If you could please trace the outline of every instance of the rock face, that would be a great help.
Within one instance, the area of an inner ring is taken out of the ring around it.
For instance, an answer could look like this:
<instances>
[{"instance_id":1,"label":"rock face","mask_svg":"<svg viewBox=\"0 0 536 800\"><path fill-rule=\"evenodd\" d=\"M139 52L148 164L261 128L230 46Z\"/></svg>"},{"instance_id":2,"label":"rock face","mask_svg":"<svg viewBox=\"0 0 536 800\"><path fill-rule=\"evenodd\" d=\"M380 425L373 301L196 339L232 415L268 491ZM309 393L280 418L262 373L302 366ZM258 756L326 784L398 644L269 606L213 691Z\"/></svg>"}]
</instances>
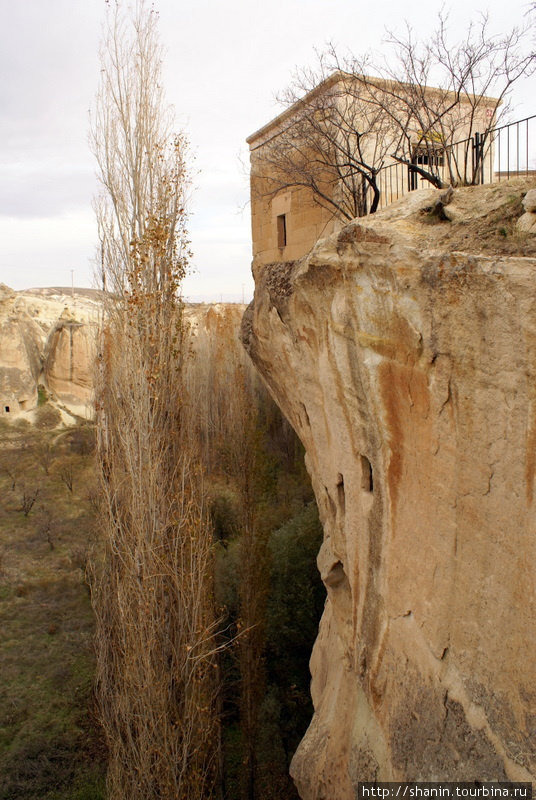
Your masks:
<instances>
[{"instance_id":1,"label":"rock face","mask_svg":"<svg viewBox=\"0 0 536 800\"><path fill-rule=\"evenodd\" d=\"M70 413L85 417L91 417L92 369L95 347L95 340L100 308L98 293L91 290L78 290L73 297L58 289L30 290L16 293L2 285L0 289L0 408L3 418L13 419L36 408L38 401L38 387L42 386L56 403Z\"/></svg>"},{"instance_id":2,"label":"rock face","mask_svg":"<svg viewBox=\"0 0 536 800\"><path fill-rule=\"evenodd\" d=\"M314 719L292 762L292 775L304 800L354 800L358 780L536 780L536 491L536 258L475 252L452 252L457 222L430 223L425 214L437 193L419 192L372 218L354 221L337 234L318 243L309 256L293 264L255 265L256 296L243 321L243 341L281 408L302 439L326 537L317 561L329 595L311 661ZM469 225L471 214L485 214L486 191L497 200L496 187L459 191L466 218L459 225Z\"/></svg>"},{"instance_id":3,"label":"rock face","mask_svg":"<svg viewBox=\"0 0 536 800\"><path fill-rule=\"evenodd\" d=\"M73 296L70 289L35 289L16 293L0 283L0 417L10 421L22 415L31 420L38 403L38 387L42 386L51 401L62 410L64 421L69 422L69 415L88 418L93 417L93 368L99 321L102 311L102 303L99 291L78 288ZM220 325L225 324L238 328L244 307L238 304L196 304L185 306L185 319L192 331L194 341L205 336L218 338Z\"/></svg>"},{"instance_id":4,"label":"rock face","mask_svg":"<svg viewBox=\"0 0 536 800\"><path fill-rule=\"evenodd\" d=\"M42 334L40 329L29 315L16 309L16 294L1 283L0 293L0 408L3 415L11 414L16 415L35 406L37 398L37 383L41 369L40 355Z\"/></svg>"},{"instance_id":5,"label":"rock face","mask_svg":"<svg viewBox=\"0 0 536 800\"><path fill-rule=\"evenodd\" d=\"M519 219L517 223L518 231L536 234L536 189L532 189L527 192L523 200L523 205L525 212Z\"/></svg>"},{"instance_id":6,"label":"rock face","mask_svg":"<svg viewBox=\"0 0 536 800\"><path fill-rule=\"evenodd\" d=\"M44 375L47 387L62 403L82 416L90 416L93 390L93 367L95 359L96 328L69 318L64 315L55 325L48 336L44 358Z\"/></svg>"}]
</instances>

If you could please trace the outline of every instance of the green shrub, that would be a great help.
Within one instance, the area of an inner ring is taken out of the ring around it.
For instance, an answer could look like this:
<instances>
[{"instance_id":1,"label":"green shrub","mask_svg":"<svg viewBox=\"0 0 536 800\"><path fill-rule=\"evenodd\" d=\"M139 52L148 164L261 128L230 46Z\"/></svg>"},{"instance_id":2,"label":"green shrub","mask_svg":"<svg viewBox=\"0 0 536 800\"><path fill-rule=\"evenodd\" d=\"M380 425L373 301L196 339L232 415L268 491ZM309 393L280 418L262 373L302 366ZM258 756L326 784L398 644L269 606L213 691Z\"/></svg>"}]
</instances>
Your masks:
<instances>
[{"instance_id":1,"label":"green shrub","mask_svg":"<svg viewBox=\"0 0 536 800\"><path fill-rule=\"evenodd\" d=\"M42 384L39 384L38 389L38 407L40 407L46 404L48 400L48 394L45 388Z\"/></svg>"},{"instance_id":2,"label":"green shrub","mask_svg":"<svg viewBox=\"0 0 536 800\"><path fill-rule=\"evenodd\" d=\"M238 529L238 525L236 503L229 494L220 493L213 497L210 506L210 511L215 540L223 542L227 542L234 538Z\"/></svg>"},{"instance_id":3,"label":"green shrub","mask_svg":"<svg viewBox=\"0 0 536 800\"><path fill-rule=\"evenodd\" d=\"M277 703L279 708L279 733L283 749L286 753L293 754L309 723L313 712L310 691L309 659L318 630L319 621L324 607L326 594L316 564L316 557L322 541L322 529L318 516L316 504L312 502L271 535L269 544L271 553L270 593L267 608L267 633L266 664L268 684L271 689L272 703Z\"/></svg>"}]
</instances>

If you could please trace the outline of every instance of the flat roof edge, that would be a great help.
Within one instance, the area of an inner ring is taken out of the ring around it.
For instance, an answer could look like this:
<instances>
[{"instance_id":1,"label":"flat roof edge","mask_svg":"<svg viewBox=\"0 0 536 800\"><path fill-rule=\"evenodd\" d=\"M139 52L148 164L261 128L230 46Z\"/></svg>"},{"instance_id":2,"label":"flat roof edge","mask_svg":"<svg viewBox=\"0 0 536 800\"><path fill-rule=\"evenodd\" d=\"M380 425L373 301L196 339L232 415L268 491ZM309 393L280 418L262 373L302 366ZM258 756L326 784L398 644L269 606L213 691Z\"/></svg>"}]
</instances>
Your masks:
<instances>
[{"instance_id":1,"label":"flat roof edge","mask_svg":"<svg viewBox=\"0 0 536 800\"><path fill-rule=\"evenodd\" d=\"M336 71L322 81L305 95L268 122L247 137L245 141L250 146L250 151L255 149L265 143L264 137L274 128L279 127L287 119L293 115L296 109L304 105L319 92L328 86L339 81L346 80L352 76L340 71ZM485 95L480 96L481 101L487 101L497 104L498 99ZM429 86L424 88L431 90L441 90L440 87ZM380 82L386 82L386 80L381 78L371 79ZM252 146L257 139L262 139L257 146ZM469 98L460 98L461 102ZM452 93L450 89L445 91ZM498 104L502 105L502 101Z\"/></svg>"}]
</instances>

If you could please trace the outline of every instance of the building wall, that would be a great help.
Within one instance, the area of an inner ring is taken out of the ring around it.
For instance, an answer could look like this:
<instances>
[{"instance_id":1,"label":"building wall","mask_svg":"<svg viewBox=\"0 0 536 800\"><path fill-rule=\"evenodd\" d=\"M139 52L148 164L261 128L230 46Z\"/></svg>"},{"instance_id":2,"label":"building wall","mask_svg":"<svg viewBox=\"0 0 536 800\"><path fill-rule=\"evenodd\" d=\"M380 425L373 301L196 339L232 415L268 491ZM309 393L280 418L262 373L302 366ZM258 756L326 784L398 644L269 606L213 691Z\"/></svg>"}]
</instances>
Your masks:
<instances>
[{"instance_id":1,"label":"building wall","mask_svg":"<svg viewBox=\"0 0 536 800\"><path fill-rule=\"evenodd\" d=\"M332 233L337 223L330 212L315 201L312 192L305 188L295 188L283 189L272 197L265 195L265 181L259 177L256 169L259 158L258 150L251 153L251 193L253 258L262 263L268 263L282 261L293 261L307 254L317 240ZM278 238L278 216L285 216L286 232L286 245L280 248Z\"/></svg>"},{"instance_id":2,"label":"building wall","mask_svg":"<svg viewBox=\"0 0 536 800\"><path fill-rule=\"evenodd\" d=\"M266 174L267 164L262 162L263 153L270 147L273 160L274 143L292 121L293 107L247 139L250 145L252 230L253 256L257 264L296 260L307 254L318 239L326 236L342 225L341 221L333 218L333 212L316 201L311 190L303 187L283 188L275 194ZM380 140L385 146L377 151L372 135L364 141L364 159L372 164L380 157L387 168L380 173L379 184L381 190L380 209L410 191L410 180L407 166L395 162L391 155L395 140L386 129L383 134L393 142ZM494 100L490 99L490 110L484 103L471 120L472 110L468 102L462 102L444 122L447 141L463 142L472 132L485 130L489 123ZM452 147L462 181L472 179L471 159L472 143ZM334 102L345 108L345 112L357 129L367 129L367 122L360 123L361 106L351 109L352 101L347 94L341 93ZM493 148L488 142L483 171L483 183L493 182ZM326 175L322 188L328 197L336 197L340 189L335 178ZM448 156L446 152L442 155L443 164L439 168L440 176L447 186L450 181L447 163ZM430 188L431 184L416 174L411 188ZM282 246L281 234L278 230L278 217L284 217L287 243ZM439 90L430 88L431 102L434 102L433 94ZM325 85L329 88L340 82L332 81ZM415 130L413 138L418 141L420 132ZM426 163L421 163L424 169L428 169ZM369 192L369 204L373 198ZM468 166L464 168L464 160Z\"/></svg>"}]
</instances>

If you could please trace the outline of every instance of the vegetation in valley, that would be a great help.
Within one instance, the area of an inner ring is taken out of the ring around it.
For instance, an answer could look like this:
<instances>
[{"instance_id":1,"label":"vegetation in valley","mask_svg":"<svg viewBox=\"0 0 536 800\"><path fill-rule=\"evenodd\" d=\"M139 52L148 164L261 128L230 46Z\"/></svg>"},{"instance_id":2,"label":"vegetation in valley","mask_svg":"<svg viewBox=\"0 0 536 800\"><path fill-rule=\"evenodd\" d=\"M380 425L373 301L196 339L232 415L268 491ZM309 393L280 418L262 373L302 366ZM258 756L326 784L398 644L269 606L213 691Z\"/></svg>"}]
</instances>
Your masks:
<instances>
[{"instance_id":1,"label":"vegetation in valley","mask_svg":"<svg viewBox=\"0 0 536 800\"><path fill-rule=\"evenodd\" d=\"M31 426L23 420L13 425L0 425L0 628L2 632L0 644L0 799L7 800L96 800L104 797L105 749L94 719L92 686L94 674L93 640L94 622L84 572L92 537L94 514L93 428L87 424L67 431ZM56 411L50 405L42 405L41 424Z\"/></svg>"},{"instance_id":2,"label":"vegetation in valley","mask_svg":"<svg viewBox=\"0 0 536 800\"><path fill-rule=\"evenodd\" d=\"M206 323L191 327L181 296L181 284L189 265L185 204L188 187L187 144L183 136L172 134L160 80L161 49L156 34L156 14L141 2L129 17L118 4L111 6L102 51L101 83L91 133L103 192L96 202L104 307L95 374L96 424L61 429L61 415L40 389L34 427L19 423L3 428L1 475L3 493L0 612L4 619L0 664L4 676L0 736L0 798L34 800L122 800L274 800L296 796L287 767L312 713L308 690L308 659L324 601L315 563L321 533L299 442L259 381L237 338L240 313L207 314Z\"/></svg>"},{"instance_id":3,"label":"vegetation in valley","mask_svg":"<svg viewBox=\"0 0 536 800\"><path fill-rule=\"evenodd\" d=\"M205 326L200 326L194 340L189 380L192 396L198 399L197 435L204 444L203 457L207 474L216 547L216 600L222 616L221 654L224 794L230 800L257 798L269 799L298 797L288 772L290 760L312 716L308 664L326 595L315 564L322 534L310 482L305 469L302 444L265 389L236 337L240 312L230 306L225 313L208 313Z\"/></svg>"},{"instance_id":4,"label":"vegetation in valley","mask_svg":"<svg viewBox=\"0 0 536 800\"><path fill-rule=\"evenodd\" d=\"M278 800L297 796L288 772L290 760L312 716L308 663L325 597L315 561L322 534L300 443L257 378L237 339L238 309L217 317L197 334L189 375L192 391L206 392L196 432L205 442L204 461L215 552L215 596L222 634L217 644L225 646L219 662L223 760L220 777L223 797L234 800L249 796ZM92 689L95 667L93 652L94 621L85 574L88 553L95 543L94 427L88 423L74 429L40 428L21 421L2 425L0 604L3 634L0 655L3 683L0 696L0 799L5 800L98 800L105 797L104 776L108 756L96 718ZM261 555L256 573L244 541L244 467L248 470L250 515L255 521L254 553ZM244 592L257 592L258 619L246 634ZM244 725L244 674L255 704L255 725ZM254 631L257 667L248 674L248 651ZM246 780L244 763L247 738L255 780ZM45 402L43 419L54 416L54 407ZM238 443L246 454L244 463L235 456ZM247 448L236 440L239 430L246 438ZM249 428L239 418L247 408ZM236 393L238 376L242 376L241 397Z\"/></svg>"}]
</instances>

